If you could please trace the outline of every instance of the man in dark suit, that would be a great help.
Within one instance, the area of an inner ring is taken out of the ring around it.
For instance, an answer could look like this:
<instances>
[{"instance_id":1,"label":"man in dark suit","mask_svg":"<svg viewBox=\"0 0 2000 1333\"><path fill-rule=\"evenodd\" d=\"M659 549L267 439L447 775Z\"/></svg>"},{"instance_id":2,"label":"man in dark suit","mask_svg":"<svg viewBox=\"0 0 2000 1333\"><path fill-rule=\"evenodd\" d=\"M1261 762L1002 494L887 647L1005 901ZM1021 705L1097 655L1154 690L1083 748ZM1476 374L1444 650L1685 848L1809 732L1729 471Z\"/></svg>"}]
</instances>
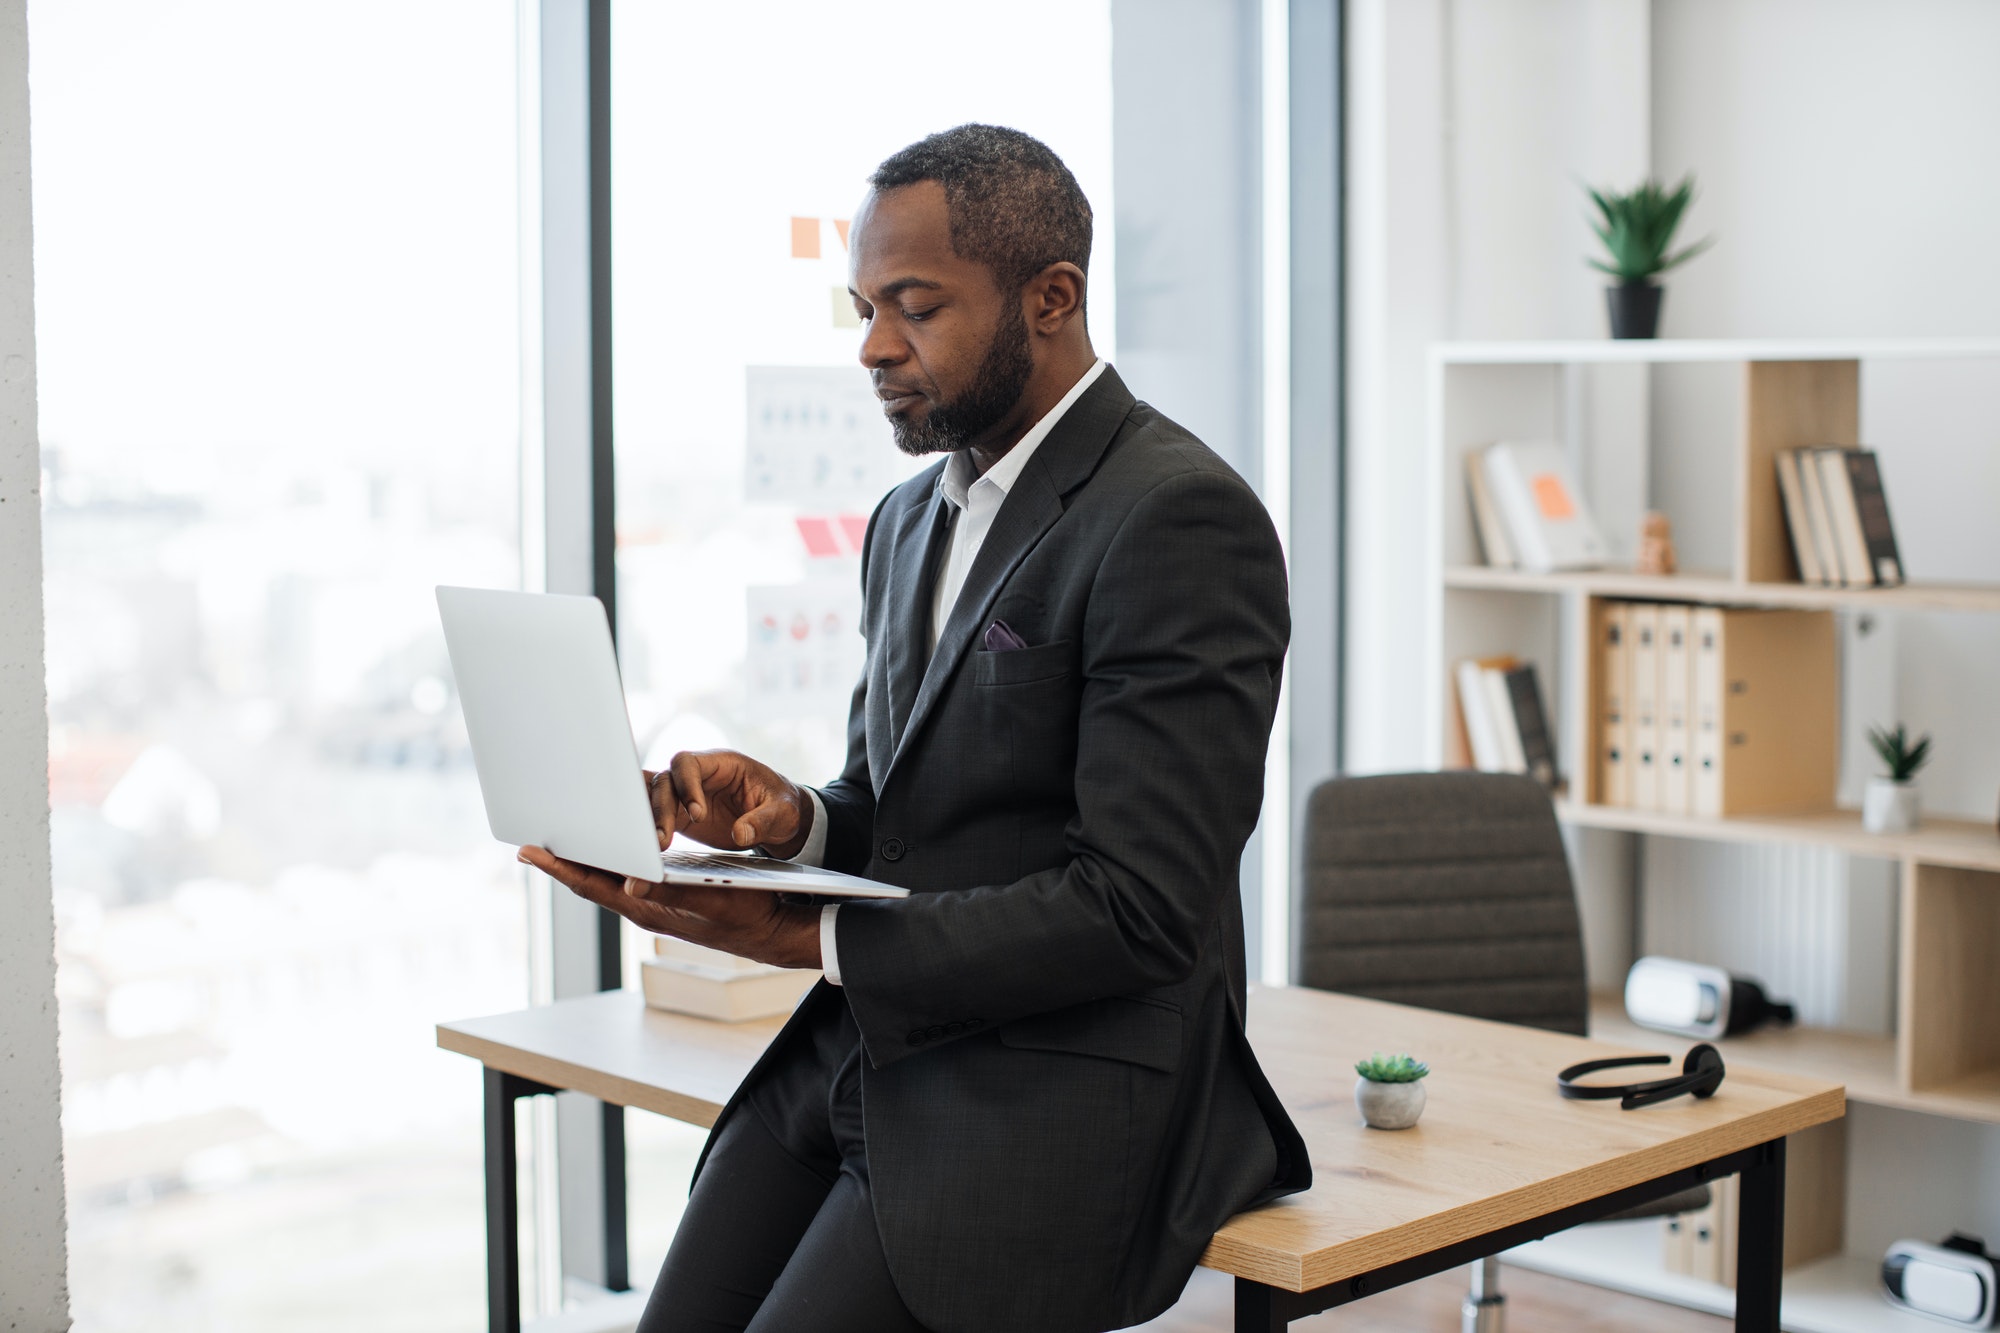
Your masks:
<instances>
[{"instance_id":1,"label":"man in dark suit","mask_svg":"<svg viewBox=\"0 0 2000 1333\"><path fill-rule=\"evenodd\" d=\"M1020 132L970 124L911 145L880 166L850 231L850 287L865 330L861 354L903 450L946 457L886 496L871 521L863 550L865 669L853 700L845 771L815 792L736 752L683 753L651 781L662 831L807 860L912 889L911 897L806 909L763 894L628 882L524 848L524 858L650 930L825 973L718 1120L641 1333L752 1329L760 1333L1088 1333L1144 1321L1173 1304L1214 1229L1240 1209L1308 1185L1306 1152L1247 1046L1239 858L1255 824L1289 624L1281 549L1252 490L1196 438L1132 396L1092 349L1083 319L1092 214L1071 174L1048 148Z\"/></svg>"}]
</instances>

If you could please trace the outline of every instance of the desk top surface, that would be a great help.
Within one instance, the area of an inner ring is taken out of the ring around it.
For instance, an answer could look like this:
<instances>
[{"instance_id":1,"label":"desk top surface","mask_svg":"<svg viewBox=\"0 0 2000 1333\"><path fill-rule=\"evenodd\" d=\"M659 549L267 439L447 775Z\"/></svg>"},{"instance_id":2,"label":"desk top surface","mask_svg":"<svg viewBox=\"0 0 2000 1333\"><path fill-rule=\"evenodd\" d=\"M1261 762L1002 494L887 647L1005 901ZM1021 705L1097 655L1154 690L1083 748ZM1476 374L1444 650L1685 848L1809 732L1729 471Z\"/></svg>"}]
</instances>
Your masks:
<instances>
[{"instance_id":1,"label":"desk top surface","mask_svg":"<svg viewBox=\"0 0 2000 1333\"><path fill-rule=\"evenodd\" d=\"M1251 995L1249 1030L1261 1063L1308 1144L1316 1175L1313 1190L1234 1217L1219 1231L1201 1262L1209 1267L1292 1290L1305 1290L1431 1251L1838 1118L1845 1112L1840 1085L1732 1065L1718 1095L1627 1113L1614 1102L1564 1102L1554 1091L1554 1071L1577 1060L1634 1052L1632 1048L1307 989L1258 987ZM780 1026L781 1019L729 1025L647 1010L635 993L609 992L531 1010L439 1025L438 1044L510 1073L707 1126ZM1392 1132L1366 1129L1354 1107L1352 1064L1375 1051L1408 1051L1431 1064L1425 1113L1416 1128ZM1679 1056L1688 1043L1664 1036L1654 1049Z\"/></svg>"}]
</instances>

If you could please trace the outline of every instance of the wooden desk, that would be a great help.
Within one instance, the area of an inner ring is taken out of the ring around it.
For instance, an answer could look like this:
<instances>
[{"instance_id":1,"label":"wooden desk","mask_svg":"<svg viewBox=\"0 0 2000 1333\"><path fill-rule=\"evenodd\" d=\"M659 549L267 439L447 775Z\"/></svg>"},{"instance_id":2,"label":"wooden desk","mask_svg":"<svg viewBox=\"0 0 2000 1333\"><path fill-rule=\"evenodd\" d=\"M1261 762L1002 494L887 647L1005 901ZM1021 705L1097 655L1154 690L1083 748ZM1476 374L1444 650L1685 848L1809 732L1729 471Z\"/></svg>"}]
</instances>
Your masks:
<instances>
[{"instance_id":1,"label":"wooden desk","mask_svg":"<svg viewBox=\"0 0 2000 1333\"><path fill-rule=\"evenodd\" d=\"M1627 1113L1610 1102L1563 1102L1554 1090L1554 1072L1565 1064L1633 1049L1305 989L1261 988L1251 996L1250 1035L1261 1062L1306 1140L1316 1172L1312 1191L1230 1219L1210 1244L1202 1265L1235 1275L1237 1333L1272 1333L1290 1321L1723 1176L1740 1174L1737 1329L1777 1333L1781 1274L1785 1136L1843 1116L1844 1092L1838 1085L1733 1066L1717 1096ZM636 994L611 992L523 1012L439 1025L438 1044L485 1064L490 1320L496 1333L519 1330L519 1290L512 1103L518 1096L569 1089L707 1126L779 1027L778 1020L729 1026L645 1010ZM1376 1050L1412 1052L1432 1065L1425 1116L1413 1130L1386 1133L1363 1128L1352 1102L1353 1062ZM1663 1037L1653 1049L1680 1054L1688 1043Z\"/></svg>"}]
</instances>

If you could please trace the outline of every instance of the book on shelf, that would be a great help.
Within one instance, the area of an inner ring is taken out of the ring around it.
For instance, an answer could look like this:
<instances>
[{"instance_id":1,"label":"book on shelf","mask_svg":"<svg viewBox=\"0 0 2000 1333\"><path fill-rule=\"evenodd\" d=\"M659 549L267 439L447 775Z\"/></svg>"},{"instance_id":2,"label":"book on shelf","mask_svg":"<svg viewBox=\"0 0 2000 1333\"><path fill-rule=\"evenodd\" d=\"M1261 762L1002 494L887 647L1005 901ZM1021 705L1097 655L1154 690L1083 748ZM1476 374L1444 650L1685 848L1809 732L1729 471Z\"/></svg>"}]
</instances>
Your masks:
<instances>
[{"instance_id":1,"label":"book on shelf","mask_svg":"<svg viewBox=\"0 0 2000 1333\"><path fill-rule=\"evenodd\" d=\"M1504 671L1518 664L1512 656L1462 660L1456 667L1456 681L1460 715L1466 729L1473 766L1481 771L1492 772L1512 771L1508 766L1508 757L1502 741L1486 677L1488 671Z\"/></svg>"},{"instance_id":2,"label":"book on shelf","mask_svg":"<svg viewBox=\"0 0 2000 1333\"><path fill-rule=\"evenodd\" d=\"M1786 449L1776 452L1774 459L1782 503L1801 582L1818 586L1826 582L1812 528L1797 450Z\"/></svg>"},{"instance_id":3,"label":"book on shelf","mask_svg":"<svg viewBox=\"0 0 2000 1333\"><path fill-rule=\"evenodd\" d=\"M1498 517L1496 529L1504 533L1505 543L1520 568L1535 572L1602 567L1605 557L1604 543L1560 448L1552 442L1504 442L1491 445L1477 453L1487 492Z\"/></svg>"},{"instance_id":4,"label":"book on shelf","mask_svg":"<svg viewBox=\"0 0 2000 1333\"><path fill-rule=\"evenodd\" d=\"M1516 568L1518 561L1488 484L1482 450L1471 450L1465 454L1468 491L1474 522L1475 533L1485 564L1496 568Z\"/></svg>"},{"instance_id":5,"label":"book on shelf","mask_svg":"<svg viewBox=\"0 0 2000 1333\"><path fill-rule=\"evenodd\" d=\"M1848 485L1855 507L1869 569L1879 586L1898 586L1904 582L1899 553L1876 454L1871 450L1856 449L1845 452Z\"/></svg>"},{"instance_id":6,"label":"book on shelf","mask_svg":"<svg viewBox=\"0 0 2000 1333\"><path fill-rule=\"evenodd\" d=\"M1848 446L1822 446L1778 451L1775 462L1787 526L1802 582L1841 587L1898 586L1905 581L1877 455L1871 450Z\"/></svg>"},{"instance_id":7,"label":"book on shelf","mask_svg":"<svg viewBox=\"0 0 2000 1333\"><path fill-rule=\"evenodd\" d=\"M1789 449L1799 473L1806 523L1804 531L1793 531L1795 549L1802 543L1809 545L1819 570L1821 586L1838 586L1842 583L1837 550L1832 533L1832 517L1827 505L1822 476L1810 449Z\"/></svg>"},{"instance_id":8,"label":"book on shelf","mask_svg":"<svg viewBox=\"0 0 2000 1333\"><path fill-rule=\"evenodd\" d=\"M1523 769L1547 790L1553 792L1560 786L1560 777L1554 740L1535 667L1528 663L1503 673L1515 729L1522 752Z\"/></svg>"},{"instance_id":9,"label":"book on shelf","mask_svg":"<svg viewBox=\"0 0 2000 1333\"><path fill-rule=\"evenodd\" d=\"M1600 606L1593 668L1607 678L1599 683L1594 748L1602 766L1595 800L1604 805L1710 817L1832 807L1838 768L1838 668L1833 613L1824 611L1614 603ZM1615 643L1609 629L1623 617L1624 631ZM1625 754L1613 761L1622 722Z\"/></svg>"},{"instance_id":10,"label":"book on shelf","mask_svg":"<svg viewBox=\"0 0 2000 1333\"><path fill-rule=\"evenodd\" d=\"M1690 733L1689 724L1691 679L1689 666L1690 606L1667 605L1660 608L1660 627L1657 647L1660 659L1659 680L1660 752L1658 766L1659 809L1667 813L1686 814L1690 808Z\"/></svg>"},{"instance_id":11,"label":"book on shelf","mask_svg":"<svg viewBox=\"0 0 2000 1333\"><path fill-rule=\"evenodd\" d=\"M1596 692L1594 714L1598 731L1596 752L1598 769L1595 799L1607 805L1628 806L1632 801L1628 754L1630 741L1629 696L1629 668L1630 604L1621 602L1599 601L1594 603L1595 683Z\"/></svg>"},{"instance_id":12,"label":"book on shelf","mask_svg":"<svg viewBox=\"0 0 2000 1333\"><path fill-rule=\"evenodd\" d=\"M1868 587L1875 583L1846 466L1846 450L1838 447L1814 448L1810 454L1811 463L1818 468L1830 522L1831 537L1842 587Z\"/></svg>"},{"instance_id":13,"label":"book on shelf","mask_svg":"<svg viewBox=\"0 0 2000 1333\"><path fill-rule=\"evenodd\" d=\"M1527 773L1553 791L1560 782L1554 739L1536 669L1508 655L1460 661L1455 672L1460 715L1467 735L1473 766L1483 772Z\"/></svg>"}]
</instances>

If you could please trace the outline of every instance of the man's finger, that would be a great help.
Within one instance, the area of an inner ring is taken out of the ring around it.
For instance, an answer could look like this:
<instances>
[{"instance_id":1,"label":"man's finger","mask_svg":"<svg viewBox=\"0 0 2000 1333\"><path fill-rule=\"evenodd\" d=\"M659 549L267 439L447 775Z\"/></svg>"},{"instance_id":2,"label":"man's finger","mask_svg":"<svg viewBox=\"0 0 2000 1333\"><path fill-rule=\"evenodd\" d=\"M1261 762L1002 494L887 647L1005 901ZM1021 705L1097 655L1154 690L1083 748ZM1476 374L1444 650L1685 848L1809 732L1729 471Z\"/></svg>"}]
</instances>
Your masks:
<instances>
[{"instance_id":1,"label":"man's finger","mask_svg":"<svg viewBox=\"0 0 2000 1333\"><path fill-rule=\"evenodd\" d=\"M649 798L661 850L666 849L675 833L686 827L686 812L676 796L671 774L665 771L645 773Z\"/></svg>"},{"instance_id":2,"label":"man's finger","mask_svg":"<svg viewBox=\"0 0 2000 1333\"><path fill-rule=\"evenodd\" d=\"M688 823L699 822L707 817L709 804L703 781L702 766L698 755L684 751L673 756L670 767L673 788L688 817ZM687 823L676 823L675 832L682 831Z\"/></svg>"}]
</instances>

